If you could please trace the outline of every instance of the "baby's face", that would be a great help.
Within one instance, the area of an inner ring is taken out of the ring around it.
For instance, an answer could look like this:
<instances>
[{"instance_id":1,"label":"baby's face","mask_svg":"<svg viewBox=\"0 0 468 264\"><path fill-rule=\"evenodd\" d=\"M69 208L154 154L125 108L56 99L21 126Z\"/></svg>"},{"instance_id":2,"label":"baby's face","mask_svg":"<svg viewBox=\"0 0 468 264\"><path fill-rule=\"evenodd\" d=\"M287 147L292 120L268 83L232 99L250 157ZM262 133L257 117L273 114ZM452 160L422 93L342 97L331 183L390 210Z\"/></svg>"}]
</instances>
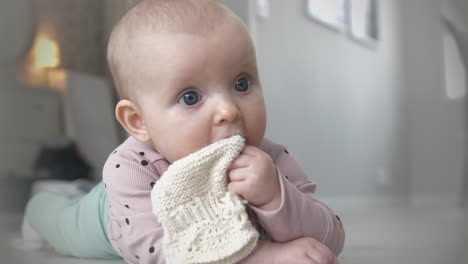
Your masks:
<instances>
[{"instance_id":1,"label":"baby's face","mask_svg":"<svg viewBox=\"0 0 468 264\"><path fill-rule=\"evenodd\" d=\"M263 138L266 127L266 114L261 85L258 75L255 51L248 34L240 24L232 23L220 27L206 36L186 33L160 33L156 38L146 37L138 38L137 66L142 70L138 75L138 102L146 128L157 151L171 162L179 159L209 144L236 134L242 134L249 145L258 146Z\"/></svg>"}]
</instances>

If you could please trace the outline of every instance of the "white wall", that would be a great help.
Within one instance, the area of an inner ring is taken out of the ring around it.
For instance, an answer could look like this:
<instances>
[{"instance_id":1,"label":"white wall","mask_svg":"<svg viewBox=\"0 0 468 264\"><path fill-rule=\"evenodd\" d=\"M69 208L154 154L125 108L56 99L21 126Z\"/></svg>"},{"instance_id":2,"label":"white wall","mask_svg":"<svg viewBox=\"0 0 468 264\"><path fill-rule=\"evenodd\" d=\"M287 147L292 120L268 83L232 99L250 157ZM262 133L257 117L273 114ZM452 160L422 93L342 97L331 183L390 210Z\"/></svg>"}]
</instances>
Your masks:
<instances>
[{"instance_id":1,"label":"white wall","mask_svg":"<svg viewBox=\"0 0 468 264\"><path fill-rule=\"evenodd\" d=\"M468 68L468 1L464 0L453 0L444 5L444 12L446 13L453 14L449 17L453 17L453 22L456 26L457 36L458 43L462 53L463 59L464 57L465 68ZM464 143L465 147L464 178L463 188L462 203L465 207L468 206L468 156L466 153L468 147L468 143ZM465 113L468 113L468 105L465 101ZM468 131L468 122L465 121L465 131Z\"/></svg>"},{"instance_id":2,"label":"white wall","mask_svg":"<svg viewBox=\"0 0 468 264\"><path fill-rule=\"evenodd\" d=\"M413 0L411 1L403 1L403 14L405 27L403 27L404 43L405 100L407 108L406 117L408 142L409 174L411 178L411 192L414 196L416 202L430 203L439 202L454 204L459 199L459 195L463 185L463 178L465 173L466 131L466 99L450 100L446 97L444 87L443 48L442 43L443 28L440 22L443 13L452 21L459 22L460 20L453 8L449 8L441 1Z\"/></svg>"},{"instance_id":3,"label":"white wall","mask_svg":"<svg viewBox=\"0 0 468 264\"><path fill-rule=\"evenodd\" d=\"M268 136L287 146L305 168L312 180L318 184L317 192L322 195L359 196L357 195L374 196L381 193L392 194L407 194L408 178L404 171L405 153L402 149L404 142L401 138L403 129L401 120L401 90L402 86L401 59L400 1L381 1L380 9L381 41L375 48L369 48L349 39L345 34L341 34L324 27L307 18L303 10L304 1L276 1L271 1L271 18L257 22L257 49L260 68L268 109ZM379 186L376 180L379 174L387 174L390 179L386 187Z\"/></svg>"}]
</instances>

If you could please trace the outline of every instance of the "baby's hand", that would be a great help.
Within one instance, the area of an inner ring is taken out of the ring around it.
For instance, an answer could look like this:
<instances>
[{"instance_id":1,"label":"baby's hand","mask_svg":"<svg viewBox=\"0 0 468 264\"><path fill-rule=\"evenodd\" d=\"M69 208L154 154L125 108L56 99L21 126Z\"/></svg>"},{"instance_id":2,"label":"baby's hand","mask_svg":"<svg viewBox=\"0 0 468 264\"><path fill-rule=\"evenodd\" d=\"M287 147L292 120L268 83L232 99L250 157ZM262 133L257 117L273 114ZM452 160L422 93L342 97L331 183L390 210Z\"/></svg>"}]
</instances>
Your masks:
<instances>
[{"instance_id":1,"label":"baby's hand","mask_svg":"<svg viewBox=\"0 0 468 264\"><path fill-rule=\"evenodd\" d=\"M268 154L253 146L246 146L237 158L232 162L228 174L230 181L228 188L230 191L240 196L246 200L251 204L265 210L272 210L278 208L280 204L281 196L280 186L275 167L271 158Z\"/></svg>"},{"instance_id":2,"label":"baby's hand","mask_svg":"<svg viewBox=\"0 0 468 264\"><path fill-rule=\"evenodd\" d=\"M274 264L281 264L285 263L290 264L337 264L339 263L336 257L330 249L323 244L316 240L312 238L306 237L308 238L301 238L287 243L279 244L274 244L272 245L278 249L275 252L275 259Z\"/></svg>"}]
</instances>

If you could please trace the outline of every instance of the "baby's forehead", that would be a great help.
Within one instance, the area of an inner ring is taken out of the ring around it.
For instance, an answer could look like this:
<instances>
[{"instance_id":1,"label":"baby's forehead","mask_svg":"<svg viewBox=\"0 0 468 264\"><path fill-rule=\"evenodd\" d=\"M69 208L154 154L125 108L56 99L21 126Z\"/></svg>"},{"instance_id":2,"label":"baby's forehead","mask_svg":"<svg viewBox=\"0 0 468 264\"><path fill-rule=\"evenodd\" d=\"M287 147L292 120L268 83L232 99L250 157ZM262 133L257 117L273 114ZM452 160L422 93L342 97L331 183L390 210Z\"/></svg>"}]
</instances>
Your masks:
<instances>
[{"instance_id":1,"label":"baby's forehead","mask_svg":"<svg viewBox=\"0 0 468 264\"><path fill-rule=\"evenodd\" d=\"M159 33L152 36L148 35L144 35L139 39L134 39L134 44L131 53L135 55L128 57L132 68L135 72L134 76L141 81L146 80L142 85L146 86L150 83L171 83L177 86L183 86L184 83L196 83L200 84L218 77L226 82L226 78L231 79L242 73L251 72L256 75L256 59L255 52L247 33L244 37L224 32L214 36L212 35L207 36L203 35L179 33Z\"/></svg>"},{"instance_id":2,"label":"baby's forehead","mask_svg":"<svg viewBox=\"0 0 468 264\"><path fill-rule=\"evenodd\" d=\"M207 52L214 55L220 50L224 50L227 54L221 54L228 57L234 52L230 61L239 61L255 59L255 50L249 34L242 26L229 26L227 27L220 27L210 32L195 32L177 31L167 32L169 31L146 33L142 34L137 38L129 39L129 49L127 50L137 61L144 60L150 60L157 61L164 57L169 62L179 59L182 55L183 59L196 58L198 53L203 53Z\"/></svg>"},{"instance_id":3,"label":"baby's forehead","mask_svg":"<svg viewBox=\"0 0 468 264\"><path fill-rule=\"evenodd\" d=\"M153 30L142 30L138 32L133 32L131 37L126 39L127 44L123 52L130 55L128 59L145 59L152 56L161 55L168 53L183 53L187 51L196 52L195 45L190 44L201 42L206 43L205 47L216 47L220 48L224 46L239 46L249 51L246 56L255 56L252 40L245 26L237 21L231 21L227 22L222 22L209 28L193 30L188 30L184 28L166 29L157 31Z\"/></svg>"}]
</instances>

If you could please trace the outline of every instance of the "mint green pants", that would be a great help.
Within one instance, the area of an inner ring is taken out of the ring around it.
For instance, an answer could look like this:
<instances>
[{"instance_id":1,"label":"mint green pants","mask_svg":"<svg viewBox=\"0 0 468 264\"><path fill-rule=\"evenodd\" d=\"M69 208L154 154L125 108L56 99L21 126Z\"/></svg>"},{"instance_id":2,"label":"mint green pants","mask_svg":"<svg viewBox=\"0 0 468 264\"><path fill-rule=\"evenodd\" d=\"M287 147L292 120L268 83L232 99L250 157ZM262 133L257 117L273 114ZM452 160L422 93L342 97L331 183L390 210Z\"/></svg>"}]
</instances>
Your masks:
<instances>
[{"instance_id":1,"label":"mint green pants","mask_svg":"<svg viewBox=\"0 0 468 264\"><path fill-rule=\"evenodd\" d=\"M83 258L112 259L120 258L112 247L107 237L106 232L108 217L109 202L102 182L97 185L87 194L78 200L71 200L68 198L54 193L46 192L42 192L35 195L29 202L26 208L26 218L35 231L39 233L55 250L64 255Z\"/></svg>"}]
</instances>

